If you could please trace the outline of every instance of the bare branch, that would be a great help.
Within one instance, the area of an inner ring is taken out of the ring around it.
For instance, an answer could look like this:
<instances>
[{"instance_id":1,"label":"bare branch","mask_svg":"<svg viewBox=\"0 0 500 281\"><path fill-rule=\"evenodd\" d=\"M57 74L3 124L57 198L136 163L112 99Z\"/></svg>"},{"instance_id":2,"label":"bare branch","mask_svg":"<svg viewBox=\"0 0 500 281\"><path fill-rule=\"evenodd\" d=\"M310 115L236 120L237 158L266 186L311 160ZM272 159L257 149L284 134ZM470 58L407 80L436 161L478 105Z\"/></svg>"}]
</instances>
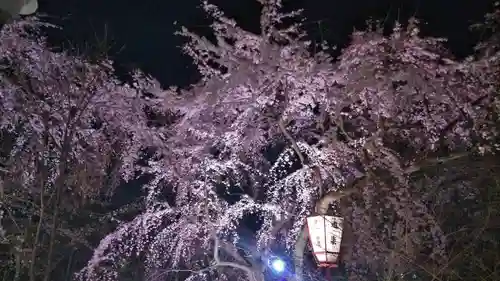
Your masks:
<instances>
[{"instance_id":1,"label":"bare branch","mask_svg":"<svg viewBox=\"0 0 500 281\"><path fill-rule=\"evenodd\" d=\"M236 263L232 262L221 261L220 257L219 256L219 251L220 243L219 239L216 235L214 238L214 262L215 262L214 266L230 267L242 270L242 271L246 272L247 275L250 281L258 281L253 270L250 267Z\"/></svg>"}]
</instances>

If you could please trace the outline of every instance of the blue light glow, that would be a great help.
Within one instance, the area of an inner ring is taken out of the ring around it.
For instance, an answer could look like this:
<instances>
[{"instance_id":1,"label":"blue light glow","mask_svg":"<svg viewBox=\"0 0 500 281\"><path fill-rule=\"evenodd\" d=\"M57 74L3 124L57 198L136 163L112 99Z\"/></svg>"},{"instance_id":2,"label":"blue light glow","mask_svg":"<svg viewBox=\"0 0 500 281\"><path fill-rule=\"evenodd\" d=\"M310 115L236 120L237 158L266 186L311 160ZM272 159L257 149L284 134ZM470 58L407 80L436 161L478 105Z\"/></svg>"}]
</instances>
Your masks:
<instances>
[{"instance_id":1,"label":"blue light glow","mask_svg":"<svg viewBox=\"0 0 500 281\"><path fill-rule=\"evenodd\" d=\"M276 258L271 261L271 266L274 271L278 273L283 273L286 267L286 263L282 260L278 258Z\"/></svg>"}]
</instances>

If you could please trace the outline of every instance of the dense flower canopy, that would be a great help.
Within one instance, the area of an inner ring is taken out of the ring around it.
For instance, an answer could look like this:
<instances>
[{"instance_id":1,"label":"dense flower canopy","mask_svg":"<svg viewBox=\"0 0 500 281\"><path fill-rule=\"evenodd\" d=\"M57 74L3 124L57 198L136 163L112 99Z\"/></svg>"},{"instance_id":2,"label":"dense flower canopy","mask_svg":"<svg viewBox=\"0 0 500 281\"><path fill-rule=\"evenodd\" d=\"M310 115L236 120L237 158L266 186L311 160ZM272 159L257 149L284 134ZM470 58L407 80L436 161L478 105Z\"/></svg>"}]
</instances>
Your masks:
<instances>
[{"instance_id":1,"label":"dense flower canopy","mask_svg":"<svg viewBox=\"0 0 500 281\"><path fill-rule=\"evenodd\" d=\"M134 173L134 166L141 148L158 143L147 128L147 116L144 110L148 103L141 98L141 92L153 87L154 81L143 78L139 79L143 85L136 87L122 83L115 78L109 61L102 61L97 64L93 64L81 58L51 51L44 42L45 38L38 36L38 28L42 25L33 18L4 26L0 33L0 127L2 142L2 153L0 160L3 172L2 179L5 183L4 188L21 193L37 190L52 189L62 185L75 196L75 201L80 197L99 194L99 187L106 185L116 186L121 178L130 178Z\"/></svg>"},{"instance_id":2,"label":"dense flower canopy","mask_svg":"<svg viewBox=\"0 0 500 281\"><path fill-rule=\"evenodd\" d=\"M155 130L150 128L148 109L155 107L155 100L146 100L143 96L155 89L157 83L138 72L130 83L123 83L116 78L110 60L95 60L91 62L81 57L51 50L40 35L42 27L53 28L32 17L4 25L0 31L0 219L1 273L4 278L17 280L21 277L31 280L50 280L51 270L37 270L41 265L51 269L56 252L67 250L75 240L79 246L91 247L86 238L96 232L93 220L97 215L87 212L89 204L106 201L122 181L132 179L137 171L137 163L143 148L162 145Z\"/></svg>"},{"instance_id":3,"label":"dense flower canopy","mask_svg":"<svg viewBox=\"0 0 500 281\"><path fill-rule=\"evenodd\" d=\"M409 254L416 261L424 255L437 264L446 260L447 243L445 230L431 207L449 197L446 192L431 198L430 191L437 187L441 176L424 169L449 160L494 152L497 135L495 128L496 84L493 67L487 59L456 61L444 49L439 39L419 37L417 23L412 20L405 29L396 24L391 37L370 31L354 33L351 44L335 62L325 51L313 54L298 25L279 30L284 18L298 15L280 13L281 1L262 1L261 35L245 32L213 5L205 3L204 8L215 20L212 26L217 43L184 30L180 33L191 39L184 49L193 58L204 79L187 90L156 91L148 99L156 103L152 108L162 121L145 139L152 137L162 139L143 171L154 177L147 187L147 208L144 213L122 226L102 240L92 259L79 277L86 280L117 280L120 269L131 255L146 259L148 281L183 273L188 280L262 280L262 261L273 247L281 246L292 251L303 226L305 216L314 211L315 201L329 192L345 188L359 181L358 192L340 212L347 218L353 231L351 260L346 261L354 267L382 268L390 261L398 267L403 267ZM248 216L259 222L255 240L240 233ZM475 189L465 181L459 185L460 199L475 195ZM406 257L395 255L391 250L403 243L395 237L405 237ZM145 146L142 139L132 141Z\"/></svg>"}]
</instances>

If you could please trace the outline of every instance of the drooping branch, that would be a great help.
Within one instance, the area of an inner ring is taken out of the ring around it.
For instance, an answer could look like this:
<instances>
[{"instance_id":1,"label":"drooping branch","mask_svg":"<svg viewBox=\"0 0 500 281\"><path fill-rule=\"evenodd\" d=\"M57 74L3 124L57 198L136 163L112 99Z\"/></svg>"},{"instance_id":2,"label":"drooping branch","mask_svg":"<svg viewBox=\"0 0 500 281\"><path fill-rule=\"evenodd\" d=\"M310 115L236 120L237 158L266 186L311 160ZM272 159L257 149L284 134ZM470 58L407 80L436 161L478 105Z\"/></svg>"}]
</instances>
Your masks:
<instances>
[{"instance_id":1,"label":"drooping branch","mask_svg":"<svg viewBox=\"0 0 500 281\"><path fill-rule=\"evenodd\" d=\"M263 278L258 278L256 273L254 269L248 266L244 265L245 261L237 252L237 251L230 243L226 243L222 241L214 234L214 248L213 259L210 265L206 267L199 269L169 269L165 270L153 275L151 279L157 279L164 276L166 274L174 272L188 272L192 274L200 274L209 271L213 270L218 267L229 267L238 269L244 271L247 275L250 281L263 281ZM239 262L222 261L220 257L220 251L221 249Z\"/></svg>"},{"instance_id":2,"label":"drooping branch","mask_svg":"<svg viewBox=\"0 0 500 281\"><path fill-rule=\"evenodd\" d=\"M330 205L344 197L350 195L354 193L358 190L358 186L366 181L366 177L362 177L361 179L356 180L354 184L350 187L343 190L333 191L326 193L320 200L319 199L315 205L315 212L318 214L323 214L321 215L327 214L327 211Z\"/></svg>"},{"instance_id":3,"label":"drooping branch","mask_svg":"<svg viewBox=\"0 0 500 281\"><path fill-rule=\"evenodd\" d=\"M302 165L306 164L305 163L305 158L301 152L298 146L296 141L293 138L288 132L285 127L283 120L279 120L278 123L278 125L280 129L287 139L291 142L292 146L292 147L297 154Z\"/></svg>"}]
</instances>

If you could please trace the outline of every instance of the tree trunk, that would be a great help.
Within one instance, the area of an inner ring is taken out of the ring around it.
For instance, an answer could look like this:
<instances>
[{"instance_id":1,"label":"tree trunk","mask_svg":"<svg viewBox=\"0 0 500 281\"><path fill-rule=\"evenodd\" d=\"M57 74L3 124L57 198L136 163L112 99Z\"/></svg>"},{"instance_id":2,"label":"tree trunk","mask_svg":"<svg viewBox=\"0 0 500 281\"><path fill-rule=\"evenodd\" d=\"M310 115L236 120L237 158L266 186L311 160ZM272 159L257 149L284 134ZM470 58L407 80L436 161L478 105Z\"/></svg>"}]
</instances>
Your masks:
<instances>
[{"instance_id":1,"label":"tree trunk","mask_svg":"<svg viewBox=\"0 0 500 281\"><path fill-rule=\"evenodd\" d=\"M303 227L297 238L294 251L294 255L295 277L295 281L302 281L303 271L303 267L304 263L303 263L305 252L307 245L307 241L308 237L307 228L308 227L304 226Z\"/></svg>"}]
</instances>

